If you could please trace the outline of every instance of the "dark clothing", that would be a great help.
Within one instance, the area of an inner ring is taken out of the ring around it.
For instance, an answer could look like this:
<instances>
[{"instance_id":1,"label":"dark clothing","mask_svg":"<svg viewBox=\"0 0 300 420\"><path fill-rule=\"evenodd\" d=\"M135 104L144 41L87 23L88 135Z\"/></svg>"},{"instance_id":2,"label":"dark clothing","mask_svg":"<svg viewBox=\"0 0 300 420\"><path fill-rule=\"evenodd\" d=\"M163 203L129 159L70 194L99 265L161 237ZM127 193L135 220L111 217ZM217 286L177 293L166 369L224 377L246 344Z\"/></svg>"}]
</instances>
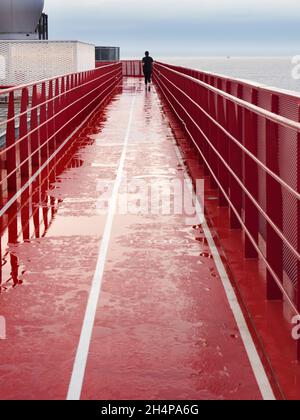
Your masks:
<instances>
[{"instance_id":1,"label":"dark clothing","mask_svg":"<svg viewBox=\"0 0 300 420\"><path fill-rule=\"evenodd\" d=\"M143 61L143 65L144 75L145 73L146 72L152 72L153 66L153 62L154 62L153 58L149 56L145 56L142 61Z\"/></svg>"},{"instance_id":2,"label":"dark clothing","mask_svg":"<svg viewBox=\"0 0 300 420\"><path fill-rule=\"evenodd\" d=\"M145 84L150 83L151 83L152 71L148 72L144 71L145 80Z\"/></svg>"},{"instance_id":3,"label":"dark clothing","mask_svg":"<svg viewBox=\"0 0 300 420\"><path fill-rule=\"evenodd\" d=\"M149 56L145 56L142 61L143 63L143 71L145 78L145 84L151 83L151 79L153 67L153 62L154 62L153 58Z\"/></svg>"}]
</instances>

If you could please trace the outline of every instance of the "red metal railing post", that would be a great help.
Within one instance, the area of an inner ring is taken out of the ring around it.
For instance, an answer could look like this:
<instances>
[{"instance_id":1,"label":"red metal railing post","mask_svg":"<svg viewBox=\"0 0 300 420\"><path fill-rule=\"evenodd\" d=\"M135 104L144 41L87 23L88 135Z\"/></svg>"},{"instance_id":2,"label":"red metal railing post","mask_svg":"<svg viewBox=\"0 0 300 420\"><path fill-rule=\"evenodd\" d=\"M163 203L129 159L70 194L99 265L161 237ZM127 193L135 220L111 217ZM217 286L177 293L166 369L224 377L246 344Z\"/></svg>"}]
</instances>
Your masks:
<instances>
[{"instance_id":1,"label":"red metal railing post","mask_svg":"<svg viewBox=\"0 0 300 420\"><path fill-rule=\"evenodd\" d=\"M267 213L278 228L282 231L283 225L283 205L282 188L275 179L266 173L266 183ZM274 230L274 228L267 222L266 239L266 248L267 260L282 283L283 280L283 245L282 240ZM266 120L266 163L269 168L276 173L279 173L280 162L278 130L278 126L276 123ZM267 298L270 300L280 300L283 296L281 291L278 287L270 271L267 268ZM278 97L272 94L272 112L278 113Z\"/></svg>"},{"instance_id":2,"label":"red metal railing post","mask_svg":"<svg viewBox=\"0 0 300 420\"><path fill-rule=\"evenodd\" d=\"M27 112L28 108L29 96L28 88L22 88L21 101L21 106L20 110L21 114L20 119L19 138L24 138L20 144L20 155L21 173L21 177L27 179L29 176L29 164L28 160L29 154L29 149L27 133L28 133L28 117Z\"/></svg>"},{"instance_id":3,"label":"red metal railing post","mask_svg":"<svg viewBox=\"0 0 300 420\"><path fill-rule=\"evenodd\" d=\"M59 79L58 77L55 81L55 91L54 110L54 116L55 114L54 124L55 134L54 145L55 149L57 145L60 141L61 136L61 132L58 133L58 129L60 126L61 121L61 117L59 113L60 109L60 100L61 102L60 95L60 84Z\"/></svg>"},{"instance_id":4,"label":"red metal railing post","mask_svg":"<svg viewBox=\"0 0 300 420\"><path fill-rule=\"evenodd\" d=\"M300 175L299 177L300 171L300 133L298 133L297 136L297 171L298 175L297 180L297 190L299 193L300 189ZM297 264L297 283L296 287L297 293L297 306L299 314L300 312L300 262L298 259ZM298 200L297 203L297 225L296 230L297 228L297 247L298 253L300 250L300 200ZM298 339L297 344L297 357L300 362L300 339ZM300 104L298 107L298 120L300 123Z\"/></svg>"},{"instance_id":5,"label":"red metal railing post","mask_svg":"<svg viewBox=\"0 0 300 420\"><path fill-rule=\"evenodd\" d=\"M80 97L83 91L80 83L80 79L77 74L76 76L75 74L75 79L74 84L75 88L74 93L72 93L70 97L75 99L75 98L79 96ZM74 111L78 114L80 110L80 102L76 102L74 107ZM78 125L79 121L80 123L78 116L75 121L74 119L74 125L71 127L74 128ZM96 82L93 82L91 86L92 91L93 90Z\"/></svg>"},{"instance_id":6,"label":"red metal railing post","mask_svg":"<svg viewBox=\"0 0 300 420\"><path fill-rule=\"evenodd\" d=\"M218 121L221 126L224 127L226 126L226 101L218 94ZM223 186L226 191L227 189L229 180L228 173L222 161L218 157L218 179L223 179ZM218 150L221 155L226 158L227 151L226 144L227 139L222 131L219 131L218 142ZM220 207L227 207L228 203L226 198L220 188L219 191L219 203Z\"/></svg>"},{"instance_id":7,"label":"red metal railing post","mask_svg":"<svg viewBox=\"0 0 300 420\"><path fill-rule=\"evenodd\" d=\"M232 84L231 80L226 80L226 92L230 94L231 94L232 88Z\"/></svg>"},{"instance_id":8,"label":"red metal railing post","mask_svg":"<svg viewBox=\"0 0 300 420\"><path fill-rule=\"evenodd\" d=\"M82 87L80 84L79 79L77 75L75 75L74 80L74 90L73 97L75 98L82 95L83 91ZM75 103L74 108L75 113L78 113L80 109L80 103ZM79 121L78 116L74 121L74 128L78 125ZM93 81L90 86L91 86L91 91L93 91L95 87L96 82L94 81ZM92 101L90 101L90 94L87 98L87 102L88 100L92 109ZM90 112L90 108L87 108L88 112ZM86 93L91 93L87 91ZM92 76L91 79L92 81Z\"/></svg>"},{"instance_id":9,"label":"red metal railing post","mask_svg":"<svg viewBox=\"0 0 300 420\"><path fill-rule=\"evenodd\" d=\"M31 156L31 161L32 167L38 167L40 164L40 155L39 148L40 144L39 140L38 119L38 108L37 110L38 102L38 98L37 85L33 85L32 96L32 104L30 122L30 129L31 133L30 136Z\"/></svg>"},{"instance_id":10,"label":"red metal railing post","mask_svg":"<svg viewBox=\"0 0 300 420\"><path fill-rule=\"evenodd\" d=\"M43 145L41 149L41 156L45 158L48 158L48 145L47 141L48 137L47 124L47 106L45 102L46 102L46 84L42 82L41 94L41 98L40 117L40 144Z\"/></svg>"},{"instance_id":11,"label":"red metal railing post","mask_svg":"<svg viewBox=\"0 0 300 420\"><path fill-rule=\"evenodd\" d=\"M257 115L246 109L244 109L244 123L243 132L244 146L256 157L258 153L258 122ZM258 201L258 167L254 160L244 152L243 156L244 164L244 182L246 187L254 198ZM245 225L258 246L259 232L259 211L247 195L245 195L245 216L244 214ZM246 234L245 239L245 258L258 258L258 253L252 242ZM258 96L257 90L252 89L251 94L251 102L255 105L257 104Z\"/></svg>"},{"instance_id":12,"label":"red metal railing post","mask_svg":"<svg viewBox=\"0 0 300 420\"><path fill-rule=\"evenodd\" d=\"M211 175L207 164L210 161L210 148L206 141L204 141L203 143L202 141L201 149L203 153L206 157L207 163L203 161L204 167L203 165L205 175L207 176ZM202 93L202 104L201 102L202 107L205 111L209 113L210 109L210 92L206 90ZM206 115L205 114L201 114L201 118L200 123L204 132L205 132L207 136L210 136L210 132L209 130L210 126L210 122ZM188 108L189 104L188 102L185 106L189 112Z\"/></svg>"},{"instance_id":13,"label":"red metal railing post","mask_svg":"<svg viewBox=\"0 0 300 420\"><path fill-rule=\"evenodd\" d=\"M244 123L243 132L244 146L256 157L258 152L257 116L249 110L244 109ZM244 182L246 187L254 198L258 201L258 167L254 160L244 152L243 156L244 166ZM244 215L245 225L250 233L256 244L258 245L259 233L259 214L258 210L250 198L245 194L245 213ZM245 237L245 258L258 258L258 252L249 238L247 234ZM257 103L257 90L252 90L252 103Z\"/></svg>"},{"instance_id":14,"label":"red metal railing post","mask_svg":"<svg viewBox=\"0 0 300 420\"><path fill-rule=\"evenodd\" d=\"M9 191L16 191L17 187L17 178L15 170L16 170L16 156L15 137L15 130L16 126L15 121L15 97L14 92L11 92L9 96L8 113L8 117L7 115L8 121L6 131L6 146L9 148L7 152L6 158L7 166L6 164L7 170L7 177L8 175L7 183L7 187Z\"/></svg>"},{"instance_id":15,"label":"red metal railing post","mask_svg":"<svg viewBox=\"0 0 300 420\"><path fill-rule=\"evenodd\" d=\"M68 104L72 103L72 95L70 91L71 87L71 76L68 76L66 79L66 104ZM71 119L72 109L70 106L65 112L65 121L69 121Z\"/></svg>"},{"instance_id":16,"label":"red metal railing post","mask_svg":"<svg viewBox=\"0 0 300 420\"><path fill-rule=\"evenodd\" d=\"M48 105L47 109L48 119L48 135L50 140L49 141L48 146L49 152L54 149L54 138L51 137L54 136L55 132L54 111L54 98L53 100L54 95L53 88L54 90L53 81L51 80L49 81L48 90Z\"/></svg>"},{"instance_id":17,"label":"red metal railing post","mask_svg":"<svg viewBox=\"0 0 300 420\"><path fill-rule=\"evenodd\" d=\"M215 121L217 113L216 108L216 95L212 92L211 91L209 98L209 112ZM215 126L210 120L209 123L209 137L214 146L217 147L217 131ZM218 161L215 152L209 148L209 161L214 173L217 173L218 163ZM211 188L216 189L217 189L217 184L214 178L210 177Z\"/></svg>"},{"instance_id":18,"label":"red metal railing post","mask_svg":"<svg viewBox=\"0 0 300 420\"><path fill-rule=\"evenodd\" d=\"M228 153L229 151L229 157L228 161L231 167L240 180L242 177L242 165L241 154L239 149L237 145L227 138L227 142L229 142ZM242 202L242 194L239 186L237 182L232 175L229 175L229 192L230 200L234 207L239 213L241 216ZM227 127L228 131L234 138L238 139L237 107L232 101L228 101L227 106ZM241 228L240 223L235 213L230 206L230 225L232 229L237 229Z\"/></svg>"},{"instance_id":19,"label":"red metal railing post","mask_svg":"<svg viewBox=\"0 0 300 420\"><path fill-rule=\"evenodd\" d=\"M62 111L65 109L66 105L66 90L65 77L62 77L61 79L60 94L60 111ZM66 112L62 112L60 115L60 123L59 125L60 127L66 124L67 120L67 117ZM68 127L67 126L63 128L60 133L61 139L59 140L63 141L67 134Z\"/></svg>"}]
</instances>

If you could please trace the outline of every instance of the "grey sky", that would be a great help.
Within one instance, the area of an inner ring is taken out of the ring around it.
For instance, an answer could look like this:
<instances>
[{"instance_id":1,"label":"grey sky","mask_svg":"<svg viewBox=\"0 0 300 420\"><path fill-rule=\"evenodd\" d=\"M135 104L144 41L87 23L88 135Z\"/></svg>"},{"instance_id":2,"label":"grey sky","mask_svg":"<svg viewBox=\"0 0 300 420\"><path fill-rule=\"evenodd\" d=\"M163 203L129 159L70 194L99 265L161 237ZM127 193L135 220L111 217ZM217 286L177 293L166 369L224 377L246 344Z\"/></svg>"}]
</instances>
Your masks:
<instances>
[{"instance_id":1,"label":"grey sky","mask_svg":"<svg viewBox=\"0 0 300 420\"><path fill-rule=\"evenodd\" d=\"M101 45L121 45L123 56L139 56L146 48L155 51L155 56L186 55L247 55L251 54L284 55L300 53L300 0L143 0L46 0L46 9L50 17L50 35L52 39L79 39Z\"/></svg>"}]
</instances>

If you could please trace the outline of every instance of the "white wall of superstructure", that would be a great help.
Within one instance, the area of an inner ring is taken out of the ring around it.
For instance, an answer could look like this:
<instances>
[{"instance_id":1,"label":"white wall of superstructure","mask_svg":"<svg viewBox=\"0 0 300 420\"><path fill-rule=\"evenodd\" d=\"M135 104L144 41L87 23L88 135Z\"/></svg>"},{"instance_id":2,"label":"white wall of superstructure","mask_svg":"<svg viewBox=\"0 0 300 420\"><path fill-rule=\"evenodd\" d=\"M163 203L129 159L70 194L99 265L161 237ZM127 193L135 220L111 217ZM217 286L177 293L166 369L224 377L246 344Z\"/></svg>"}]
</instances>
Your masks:
<instances>
[{"instance_id":1,"label":"white wall of superstructure","mask_svg":"<svg viewBox=\"0 0 300 420\"><path fill-rule=\"evenodd\" d=\"M5 86L18 85L56 76L59 75L94 69L95 67L95 47L94 45L76 41L24 41L0 40L0 86Z\"/></svg>"}]
</instances>

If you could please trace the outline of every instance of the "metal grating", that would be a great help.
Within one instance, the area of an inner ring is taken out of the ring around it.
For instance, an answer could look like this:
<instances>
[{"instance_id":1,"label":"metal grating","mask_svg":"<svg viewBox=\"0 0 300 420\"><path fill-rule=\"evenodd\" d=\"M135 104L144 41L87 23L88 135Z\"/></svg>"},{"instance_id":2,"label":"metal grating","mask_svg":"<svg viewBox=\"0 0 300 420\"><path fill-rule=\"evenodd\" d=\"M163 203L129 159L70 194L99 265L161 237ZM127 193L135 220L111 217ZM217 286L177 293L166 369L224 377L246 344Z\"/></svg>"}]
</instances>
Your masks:
<instances>
[{"instance_id":1,"label":"metal grating","mask_svg":"<svg viewBox=\"0 0 300 420\"><path fill-rule=\"evenodd\" d=\"M0 41L0 86L12 86L24 84L39 80L45 79L68 73L74 73L94 69L95 65L94 46L92 45L75 41Z\"/></svg>"}]
</instances>

